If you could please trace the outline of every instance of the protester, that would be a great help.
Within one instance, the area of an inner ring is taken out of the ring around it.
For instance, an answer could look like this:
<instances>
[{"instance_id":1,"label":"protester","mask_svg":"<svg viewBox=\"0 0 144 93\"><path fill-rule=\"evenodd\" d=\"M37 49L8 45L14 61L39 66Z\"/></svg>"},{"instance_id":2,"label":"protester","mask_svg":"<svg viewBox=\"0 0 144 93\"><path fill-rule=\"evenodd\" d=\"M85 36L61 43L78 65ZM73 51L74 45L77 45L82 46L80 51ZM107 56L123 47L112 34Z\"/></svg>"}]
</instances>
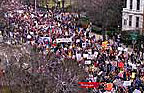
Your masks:
<instances>
[{"instance_id":1,"label":"protester","mask_svg":"<svg viewBox=\"0 0 144 93\"><path fill-rule=\"evenodd\" d=\"M17 44L27 43L37 48L41 53L45 54L45 52L49 52L50 51L56 53L57 57L60 58L65 58L77 60L78 63L86 68L86 72L89 73L87 80L93 82L103 82L105 87L99 87L99 91L103 92L102 93L106 92L110 92L114 93L114 91L120 91L120 93L124 93L128 92L131 93L135 91L144 91L144 64L141 59L143 59L143 54L142 52L140 56L136 51L129 51L127 47L126 47L120 43L120 36L117 37L119 38L111 39L104 41L102 40L97 38L96 35L90 36L91 30L91 23L90 25L86 27L82 27L78 26L76 21L79 17L77 13L64 13L57 9L58 10L53 10L53 11L49 9L47 12L37 11L36 14L32 6L29 7L22 10L12 11L8 11L6 18L9 22L11 29L10 31L6 33L9 38L10 42L15 42L16 45Z\"/></svg>"}]
</instances>

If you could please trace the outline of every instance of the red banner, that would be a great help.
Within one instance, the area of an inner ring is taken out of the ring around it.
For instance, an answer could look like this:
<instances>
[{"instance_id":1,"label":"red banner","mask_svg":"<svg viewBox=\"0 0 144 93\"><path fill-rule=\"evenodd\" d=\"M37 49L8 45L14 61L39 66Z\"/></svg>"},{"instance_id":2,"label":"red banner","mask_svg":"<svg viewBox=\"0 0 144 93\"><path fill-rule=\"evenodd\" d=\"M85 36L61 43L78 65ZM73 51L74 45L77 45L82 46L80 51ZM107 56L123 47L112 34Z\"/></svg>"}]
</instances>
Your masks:
<instances>
[{"instance_id":1,"label":"red banner","mask_svg":"<svg viewBox=\"0 0 144 93\"><path fill-rule=\"evenodd\" d=\"M79 82L78 84L82 85L81 86L81 88L98 88L99 87L101 83L99 82Z\"/></svg>"}]
</instances>

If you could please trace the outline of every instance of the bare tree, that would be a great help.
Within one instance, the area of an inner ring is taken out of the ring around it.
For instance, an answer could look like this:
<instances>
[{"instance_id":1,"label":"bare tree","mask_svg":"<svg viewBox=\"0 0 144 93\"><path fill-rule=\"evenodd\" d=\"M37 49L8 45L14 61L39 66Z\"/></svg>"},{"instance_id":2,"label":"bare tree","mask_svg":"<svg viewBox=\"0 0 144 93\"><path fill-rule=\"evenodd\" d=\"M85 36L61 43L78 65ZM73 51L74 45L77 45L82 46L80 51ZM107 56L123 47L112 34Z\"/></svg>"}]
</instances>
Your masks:
<instances>
[{"instance_id":1,"label":"bare tree","mask_svg":"<svg viewBox=\"0 0 144 93\"><path fill-rule=\"evenodd\" d=\"M105 28L110 29L108 28L113 27L117 28L118 24L120 27L121 23L121 15L122 17L121 13L122 15L121 11L123 6L124 1L122 0L75 0L73 1L74 7L72 7L76 10L78 10L80 12L85 12L88 17L89 17L91 22L92 22L98 26L105 29Z\"/></svg>"},{"instance_id":2,"label":"bare tree","mask_svg":"<svg viewBox=\"0 0 144 93\"><path fill-rule=\"evenodd\" d=\"M43 55L38 52L32 52L29 54L24 53L24 55L19 48L13 48L13 50L11 46L9 46L10 50L8 48L4 51L2 52L8 51L12 51L11 52L8 56L9 57L8 62L10 64L6 64L5 74L4 75L2 80L4 83L4 85L8 86L8 87L11 92L12 93L74 93L72 92L76 93L80 91L83 91L77 83L84 79L85 73L83 68L79 66L77 62L73 60L64 59L64 60L59 59L55 54L51 53L50 53L47 55ZM16 50L23 54L18 58L17 59L18 55L15 54L11 53L16 51Z\"/></svg>"}]
</instances>

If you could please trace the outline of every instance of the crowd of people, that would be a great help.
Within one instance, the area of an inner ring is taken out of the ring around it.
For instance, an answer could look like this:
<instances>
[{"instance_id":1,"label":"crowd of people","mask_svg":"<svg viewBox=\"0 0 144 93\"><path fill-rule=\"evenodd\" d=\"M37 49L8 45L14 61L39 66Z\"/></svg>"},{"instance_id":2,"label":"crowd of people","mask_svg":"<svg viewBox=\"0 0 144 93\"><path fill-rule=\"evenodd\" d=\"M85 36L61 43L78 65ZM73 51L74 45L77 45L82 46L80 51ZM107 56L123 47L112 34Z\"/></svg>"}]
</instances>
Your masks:
<instances>
[{"instance_id":1,"label":"crowd of people","mask_svg":"<svg viewBox=\"0 0 144 93\"><path fill-rule=\"evenodd\" d=\"M120 43L118 37L114 37L113 39L104 40L101 38L97 38L95 34L90 36L91 30L91 23L85 27L80 26L76 23L80 16L76 13L68 13L70 12L65 13L58 9L45 11L40 11L40 10L35 12L33 7L25 7L20 10L15 10L5 13L5 17L8 23L10 29L6 30L2 35L6 36L10 44L20 44L25 43L29 44L38 49L41 53L45 54L49 51L54 52L58 58L67 58L77 60L77 62L85 67L85 70L88 74L84 81L91 82L104 82L106 83L101 85L95 90L99 93L107 92L114 93L118 90L118 93L140 93L144 92L144 71L143 52L133 50L129 52L129 48Z\"/></svg>"}]
</instances>

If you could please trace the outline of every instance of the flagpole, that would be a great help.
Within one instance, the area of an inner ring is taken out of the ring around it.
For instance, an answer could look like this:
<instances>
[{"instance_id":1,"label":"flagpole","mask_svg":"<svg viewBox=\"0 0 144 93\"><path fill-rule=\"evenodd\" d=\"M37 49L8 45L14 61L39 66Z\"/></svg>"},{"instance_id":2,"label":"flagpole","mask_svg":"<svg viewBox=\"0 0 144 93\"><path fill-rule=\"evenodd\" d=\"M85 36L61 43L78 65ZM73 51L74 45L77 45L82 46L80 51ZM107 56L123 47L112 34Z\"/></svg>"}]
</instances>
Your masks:
<instances>
[{"instance_id":1,"label":"flagpole","mask_svg":"<svg viewBox=\"0 0 144 93\"><path fill-rule=\"evenodd\" d=\"M144 35L144 6L143 8L143 24L142 31L142 35Z\"/></svg>"}]
</instances>

